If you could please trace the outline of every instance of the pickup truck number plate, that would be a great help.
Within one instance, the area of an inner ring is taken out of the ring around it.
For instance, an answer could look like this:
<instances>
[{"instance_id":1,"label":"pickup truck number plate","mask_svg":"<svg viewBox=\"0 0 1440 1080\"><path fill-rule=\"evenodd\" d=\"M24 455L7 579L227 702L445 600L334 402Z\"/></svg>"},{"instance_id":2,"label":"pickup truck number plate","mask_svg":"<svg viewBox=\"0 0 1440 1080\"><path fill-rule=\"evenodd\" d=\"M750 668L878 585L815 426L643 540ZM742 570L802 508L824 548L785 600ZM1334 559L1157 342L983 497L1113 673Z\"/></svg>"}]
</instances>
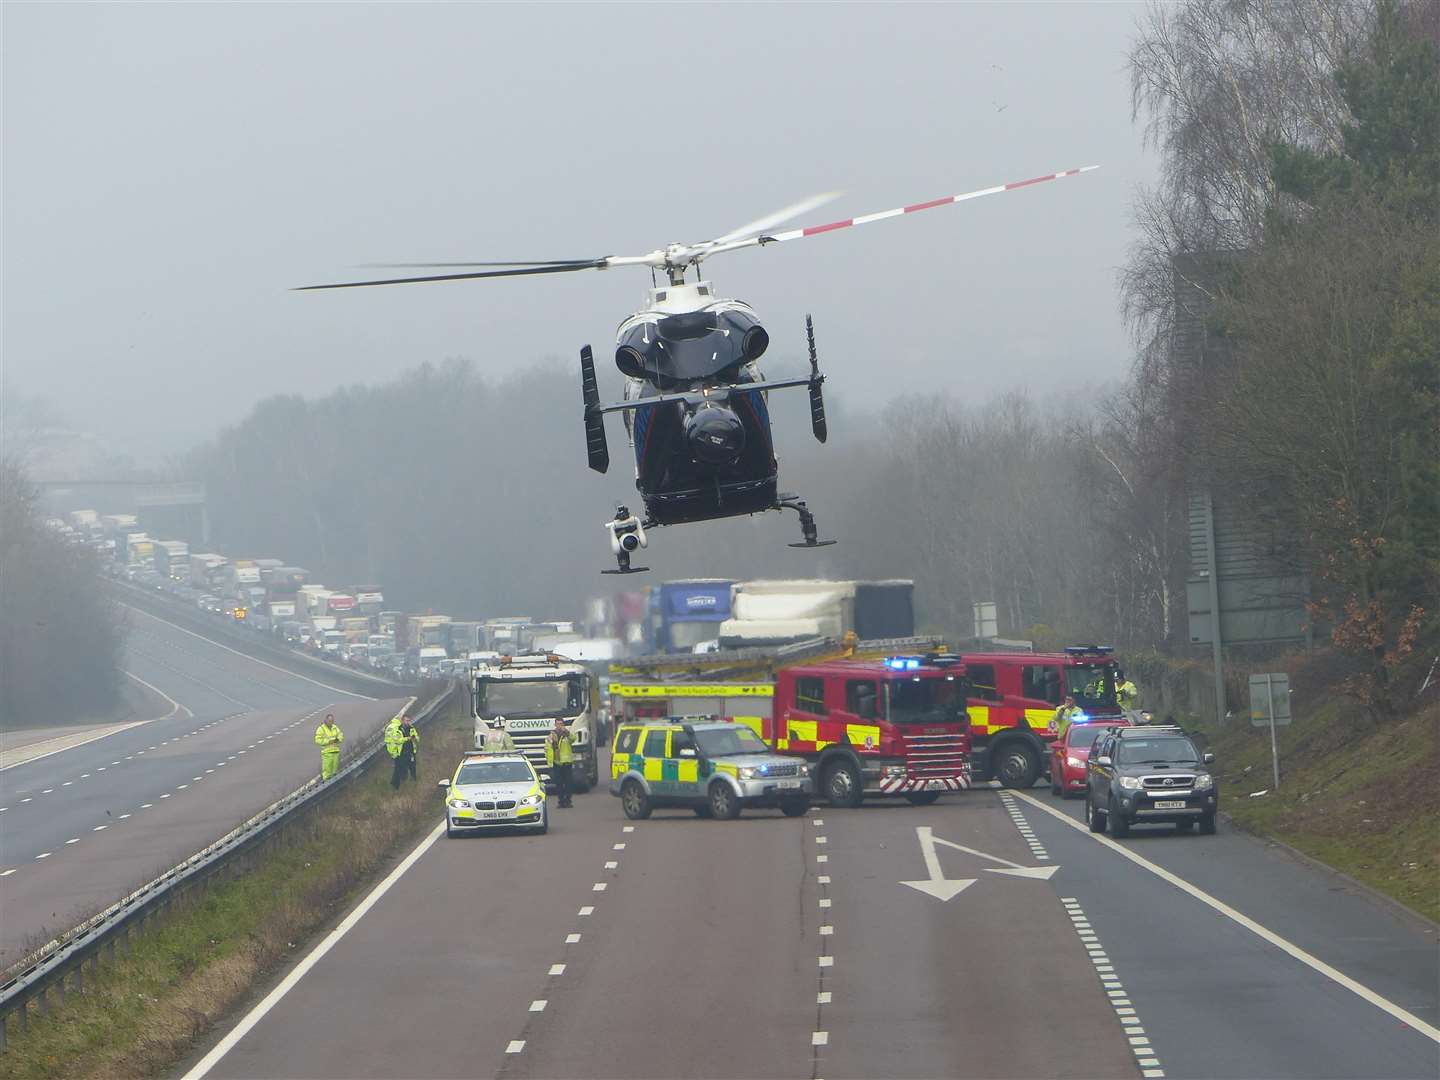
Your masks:
<instances>
[{"instance_id":1,"label":"pickup truck number plate","mask_svg":"<svg viewBox=\"0 0 1440 1080\"><path fill-rule=\"evenodd\" d=\"M799 779L786 779L777 781L777 787L784 789L792 789L800 787L803 782Z\"/></svg>"},{"instance_id":2,"label":"pickup truck number plate","mask_svg":"<svg viewBox=\"0 0 1440 1080\"><path fill-rule=\"evenodd\" d=\"M1155 809L1181 809L1185 808L1186 804L1183 800L1179 801L1157 801L1153 804Z\"/></svg>"}]
</instances>

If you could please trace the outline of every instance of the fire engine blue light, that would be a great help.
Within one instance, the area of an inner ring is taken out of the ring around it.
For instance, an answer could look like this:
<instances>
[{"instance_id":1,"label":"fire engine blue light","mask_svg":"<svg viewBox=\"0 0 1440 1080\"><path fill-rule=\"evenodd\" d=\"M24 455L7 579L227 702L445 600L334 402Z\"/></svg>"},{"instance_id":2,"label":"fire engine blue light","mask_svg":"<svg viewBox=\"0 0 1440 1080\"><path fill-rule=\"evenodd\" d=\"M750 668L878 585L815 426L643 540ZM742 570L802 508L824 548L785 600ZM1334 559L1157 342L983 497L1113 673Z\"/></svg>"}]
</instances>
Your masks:
<instances>
[{"instance_id":1,"label":"fire engine blue light","mask_svg":"<svg viewBox=\"0 0 1440 1080\"><path fill-rule=\"evenodd\" d=\"M1077 712L1073 718L1072 723L1087 723L1091 718L1083 712Z\"/></svg>"}]
</instances>

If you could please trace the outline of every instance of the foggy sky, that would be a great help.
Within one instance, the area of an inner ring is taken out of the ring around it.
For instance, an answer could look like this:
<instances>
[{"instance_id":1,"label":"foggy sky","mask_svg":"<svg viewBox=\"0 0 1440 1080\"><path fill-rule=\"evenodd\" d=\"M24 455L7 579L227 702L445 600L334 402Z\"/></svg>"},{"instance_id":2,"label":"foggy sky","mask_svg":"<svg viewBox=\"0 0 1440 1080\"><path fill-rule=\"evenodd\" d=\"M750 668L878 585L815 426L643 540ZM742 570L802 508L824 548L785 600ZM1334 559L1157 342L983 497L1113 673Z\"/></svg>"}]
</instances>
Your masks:
<instances>
[{"instance_id":1,"label":"foggy sky","mask_svg":"<svg viewBox=\"0 0 1440 1080\"><path fill-rule=\"evenodd\" d=\"M141 456L184 451L274 393L322 394L341 384L380 381L420 362L467 355L498 375L537 362L573 364L582 343L608 356L615 328L650 286L646 270L306 294L290 286L375 276L357 265L385 261L588 258L705 239L814 192L842 189L843 198L795 223L813 224L1090 163L1100 172L861 228L716 258L704 268L721 293L753 302L773 336L767 375L799 373L804 313L812 311L831 389L853 408L934 386L976 403L1008 388L1076 394L1125 373L1130 351L1116 305L1115 274L1130 238L1129 200L1155 169L1131 123L1124 58L1138 7L1119 4L858 6L221 4L4 4L4 392L53 399L72 423ZM619 375L607 368L601 393L618 396ZM579 419L579 391L555 407Z\"/></svg>"}]
</instances>

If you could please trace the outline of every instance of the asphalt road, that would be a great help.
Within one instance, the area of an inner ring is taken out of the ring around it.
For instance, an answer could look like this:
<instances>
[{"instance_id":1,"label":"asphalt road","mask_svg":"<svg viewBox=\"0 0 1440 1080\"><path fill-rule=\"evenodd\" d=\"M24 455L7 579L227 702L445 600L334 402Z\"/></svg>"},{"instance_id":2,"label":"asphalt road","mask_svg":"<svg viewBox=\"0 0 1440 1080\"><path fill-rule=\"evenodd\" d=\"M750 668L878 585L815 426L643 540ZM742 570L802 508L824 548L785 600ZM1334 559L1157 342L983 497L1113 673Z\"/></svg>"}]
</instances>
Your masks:
<instances>
[{"instance_id":1,"label":"asphalt road","mask_svg":"<svg viewBox=\"0 0 1440 1080\"><path fill-rule=\"evenodd\" d=\"M198 1063L193 1074L220 1077L1071 1077L1435 1077L1440 1070L1439 1039L1397 1021L1395 1007L1437 1021L1435 936L1422 923L1244 836L1134 836L1121 850L1071 826L1073 809L1040 790L1018 797L980 789L922 808L887 803L790 819L766 812L720 823L669 810L631 824L603 788L555 815L549 836L436 837L334 932ZM1347 976L1369 987L1370 998L1343 984ZM1273 941L1242 923L1245 912Z\"/></svg>"},{"instance_id":2,"label":"asphalt road","mask_svg":"<svg viewBox=\"0 0 1440 1080\"><path fill-rule=\"evenodd\" d=\"M322 714L333 710L352 747L382 727L402 702L376 701L258 661L131 608L123 667L172 700L170 715L0 771L0 968L201 849L318 772L319 757L312 736Z\"/></svg>"}]
</instances>

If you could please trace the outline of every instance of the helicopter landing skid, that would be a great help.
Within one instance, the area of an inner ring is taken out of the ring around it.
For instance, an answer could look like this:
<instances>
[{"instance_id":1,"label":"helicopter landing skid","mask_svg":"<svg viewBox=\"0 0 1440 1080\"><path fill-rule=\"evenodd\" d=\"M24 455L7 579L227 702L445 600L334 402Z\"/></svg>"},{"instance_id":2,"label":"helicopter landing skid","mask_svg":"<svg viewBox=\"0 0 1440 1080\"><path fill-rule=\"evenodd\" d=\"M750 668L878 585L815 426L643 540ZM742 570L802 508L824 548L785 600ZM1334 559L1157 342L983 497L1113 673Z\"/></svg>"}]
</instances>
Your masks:
<instances>
[{"instance_id":1,"label":"helicopter landing skid","mask_svg":"<svg viewBox=\"0 0 1440 1080\"><path fill-rule=\"evenodd\" d=\"M803 540L787 545L793 548L815 548L835 545L837 540L819 540L814 516L804 501L795 495L781 495L777 502L777 509L793 509L799 514Z\"/></svg>"}]
</instances>

